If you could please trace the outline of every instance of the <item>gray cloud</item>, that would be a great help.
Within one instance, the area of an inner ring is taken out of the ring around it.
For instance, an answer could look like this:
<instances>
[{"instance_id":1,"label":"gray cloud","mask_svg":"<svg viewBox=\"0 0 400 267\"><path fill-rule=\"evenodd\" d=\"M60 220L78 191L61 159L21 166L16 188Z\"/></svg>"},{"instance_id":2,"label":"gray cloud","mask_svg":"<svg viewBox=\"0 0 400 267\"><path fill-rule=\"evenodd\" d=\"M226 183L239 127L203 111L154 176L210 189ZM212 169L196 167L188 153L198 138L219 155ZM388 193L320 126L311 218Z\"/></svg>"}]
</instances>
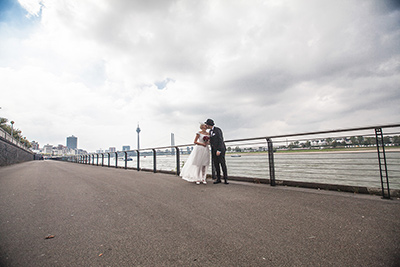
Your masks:
<instances>
[{"instance_id":1,"label":"gray cloud","mask_svg":"<svg viewBox=\"0 0 400 267\"><path fill-rule=\"evenodd\" d=\"M78 1L42 2L41 26L19 42L17 54L12 37L0 32L5 41L0 46L4 52L0 57L3 62L0 77L8 76L7 85L17 91L37 82L35 77L41 77L40 94L53 101L65 98L59 106L63 107L74 106L76 114L84 114L69 128L81 131L81 136L90 136L85 126L105 125L104 120L120 128L118 139L125 140L124 132L134 132L136 121L141 121L146 134L143 139L151 147L151 140L161 140L160 135L168 135L171 130L181 136L192 135L199 122L211 116L226 132L226 139L293 131L311 130L398 121L400 101L399 89L400 73L400 7L396 1L322 1L318 0L249 2L241 1L149 1L98 1L94 2ZM104 140L103 138L86 143L91 149ZM65 122L61 111L51 119ZM11 95L6 95L11 104L18 101ZM73 91L73 98L60 92ZM107 128L103 136L112 135ZM26 84L12 77L20 77Z\"/></svg>"}]
</instances>

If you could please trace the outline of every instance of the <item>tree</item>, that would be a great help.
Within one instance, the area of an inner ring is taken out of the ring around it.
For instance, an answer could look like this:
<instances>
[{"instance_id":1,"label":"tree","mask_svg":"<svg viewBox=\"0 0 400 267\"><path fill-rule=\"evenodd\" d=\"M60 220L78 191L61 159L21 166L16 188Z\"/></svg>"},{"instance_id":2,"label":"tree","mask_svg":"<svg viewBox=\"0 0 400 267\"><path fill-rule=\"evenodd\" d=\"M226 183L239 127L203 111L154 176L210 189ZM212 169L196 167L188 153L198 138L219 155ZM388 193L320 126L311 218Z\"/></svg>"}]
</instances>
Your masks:
<instances>
[{"instance_id":1,"label":"tree","mask_svg":"<svg viewBox=\"0 0 400 267\"><path fill-rule=\"evenodd\" d=\"M326 141L327 145L331 145L332 143L332 138L327 138Z\"/></svg>"},{"instance_id":2,"label":"tree","mask_svg":"<svg viewBox=\"0 0 400 267\"><path fill-rule=\"evenodd\" d=\"M397 145L399 145L400 143L400 136L394 136L393 139L393 143Z\"/></svg>"},{"instance_id":3,"label":"tree","mask_svg":"<svg viewBox=\"0 0 400 267\"><path fill-rule=\"evenodd\" d=\"M22 131L17 128L13 128L13 130L10 125L7 125L8 119L1 117L0 118L0 127L7 132L7 133L11 135L12 132L12 134L14 139L19 141L21 143L30 148L31 146L30 142L25 138L27 137L23 137L22 132Z\"/></svg>"},{"instance_id":4,"label":"tree","mask_svg":"<svg viewBox=\"0 0 400 267\"><path fill-rule=\"evenodd\" d=\"M8 121L8 119L1 117L0 118L0 123L1 127L2 125L7 123Z\"/></svg>"},{"instance_id":5,"label":"tree","mask_svg":"<svg viewBox=\"0 0 400 267\"><path fill-rule=\"evenodd\" d=\"M391 138L389 136L385 136L383 139L384 143L386 144L390 144L391 142Z\"/></svg>"},{"instance_id":6,"label":"tree","mask_svg":"<svg viewBox=\"0 0 400 267\"><path fill-rule=\"evenodd\" d=\"M304 148L308 148L312 146L311 145L310 141L306 141L306 142L302 144L303 149Z\"/></svg>"},{"instance_id":7,"label":"tree","mask_svg":"<svg viewBox=\"0 0 400 267\"><path fill-rule=\"evenodd\" d=\"M367 145L371 145L375 144L375 138L371 137L367 137L364 139L364 143L363 144Z\"/></svg>"},{"instance_id":8,"label":"tree","mask_svg":"<svg viewBox=\"0 0 400 267\"><path fill-rule=\"evenodd\" d=\"M295 142L289 144L289 146L287 146L291 149L300 147L299 146L299 141L295 141Z\"/></svg>"},{"instance_id":9,"label":"tree","mask_svg":"<svg viewBox=\"0 0 400 267\"><path fill-rule=\"evenodd\" d=\"M364 137L362 136L357 136L358 145L359 143L360 145L363 144L364 140Z\"/></svg>"},{"instance_id":10,"label":"tree","mask_svg":"<svg viewBox=\"0 0 400 267\"><path fill-rule=\"evenodd\" d=\"M10 135L11 131L10 127L6 124L8 121L8 119L1 117L0 118L0 127L8 133L9 133Z\"/></svg>"},{"instance_id":11,"label":"tree","mask_svg":"<svg viewBox=\"0 0 400 267\"><path fill-rule=\"evenodd\" d=\"M359 144L358 143L357 138L355 136L351 136L353 137L350 137L350 140L353 145Z\"/></svg>"},{"instance_id":12,"label":"tree","mask_svg":"<svg viewBox=\"0 0 400 267\"><path fill-rule=\"evenodd\" d=\"M334 148L336 148L340 143L335 140L335 141L332 142L333 149Z\"/></svg>"}]
</instances>

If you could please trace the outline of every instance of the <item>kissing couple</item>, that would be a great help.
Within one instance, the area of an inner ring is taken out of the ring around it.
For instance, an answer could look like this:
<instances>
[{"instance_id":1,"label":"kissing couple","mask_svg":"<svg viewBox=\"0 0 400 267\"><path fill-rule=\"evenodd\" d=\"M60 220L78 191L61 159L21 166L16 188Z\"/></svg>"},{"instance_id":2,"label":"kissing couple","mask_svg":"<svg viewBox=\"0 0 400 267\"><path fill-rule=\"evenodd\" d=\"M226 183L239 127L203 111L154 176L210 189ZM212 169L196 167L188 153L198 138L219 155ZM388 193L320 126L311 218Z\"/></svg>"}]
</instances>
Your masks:
<instances>
[{"instance_id":1,"label":"kissing couple","mask_svg":"<svg viewBox=\"0 0 400 267\"><path fill-rule=\"evenodd\" d=\"M206 179L207 171L210 160L210 151L209 146L211 146L212 163L216 173L216 177L212 170L212 177L215 184L221 183L221 168L223 173L224 183L229 185L228 179L226 163L225 159L226 147L224 142L223 133L221 129L217 127L212 119L207 119L206 122L200 124L200 131L196 133L194 142L195 146L183 167L180 176L185 180L191 182L196 182L196 184L207 184Z\"/></svg>"}]
</instances>

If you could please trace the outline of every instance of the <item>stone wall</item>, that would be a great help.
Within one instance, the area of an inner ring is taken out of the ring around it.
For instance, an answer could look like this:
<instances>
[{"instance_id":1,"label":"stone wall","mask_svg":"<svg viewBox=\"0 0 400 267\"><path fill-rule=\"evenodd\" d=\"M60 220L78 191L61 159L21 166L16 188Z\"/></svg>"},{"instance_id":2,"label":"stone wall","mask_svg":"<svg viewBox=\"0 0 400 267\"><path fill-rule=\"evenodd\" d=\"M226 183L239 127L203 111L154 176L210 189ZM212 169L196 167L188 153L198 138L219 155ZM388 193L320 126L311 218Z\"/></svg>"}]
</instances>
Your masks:
<instances>
[{"instance_id":1,"label":"stone wall","mask_svg":"<svg viewBox=\"0 0 400 267\"><path fill-rule=\"evenodd\" d=\"M34 152L27 151L9 142L3 138L0 137L0 166L4 166L27 161L34 160L35 156Z\"/></svg>"}]
</instances>

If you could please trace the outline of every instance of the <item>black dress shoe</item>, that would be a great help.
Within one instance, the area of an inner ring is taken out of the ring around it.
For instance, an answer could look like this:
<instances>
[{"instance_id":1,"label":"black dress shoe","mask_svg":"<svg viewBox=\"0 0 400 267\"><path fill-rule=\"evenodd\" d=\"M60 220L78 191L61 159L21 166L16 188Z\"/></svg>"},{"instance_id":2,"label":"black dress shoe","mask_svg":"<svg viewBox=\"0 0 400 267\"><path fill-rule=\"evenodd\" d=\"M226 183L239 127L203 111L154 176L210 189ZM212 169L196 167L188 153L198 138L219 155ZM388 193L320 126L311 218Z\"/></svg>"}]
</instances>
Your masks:
<instances>
[{"instance_id":1,"label":"black dress shoe","mask_svg":"<svg viewBox=\"0 0 400 267\"><path fill-rule=\"evenodd\" d=\"M217 180L217 181L212 182L215 184L221 183L221 180Z\"/></svg>"},{"instance_id":2,"label":"black dress shoe","mask_svg":"<svg viewBox=\"0 0 400 267\"><path fill-rule=\"evenodd\" d=\"M226 180L224 183L225 184L229 184Z\"/></svg>"}]
</instances>

